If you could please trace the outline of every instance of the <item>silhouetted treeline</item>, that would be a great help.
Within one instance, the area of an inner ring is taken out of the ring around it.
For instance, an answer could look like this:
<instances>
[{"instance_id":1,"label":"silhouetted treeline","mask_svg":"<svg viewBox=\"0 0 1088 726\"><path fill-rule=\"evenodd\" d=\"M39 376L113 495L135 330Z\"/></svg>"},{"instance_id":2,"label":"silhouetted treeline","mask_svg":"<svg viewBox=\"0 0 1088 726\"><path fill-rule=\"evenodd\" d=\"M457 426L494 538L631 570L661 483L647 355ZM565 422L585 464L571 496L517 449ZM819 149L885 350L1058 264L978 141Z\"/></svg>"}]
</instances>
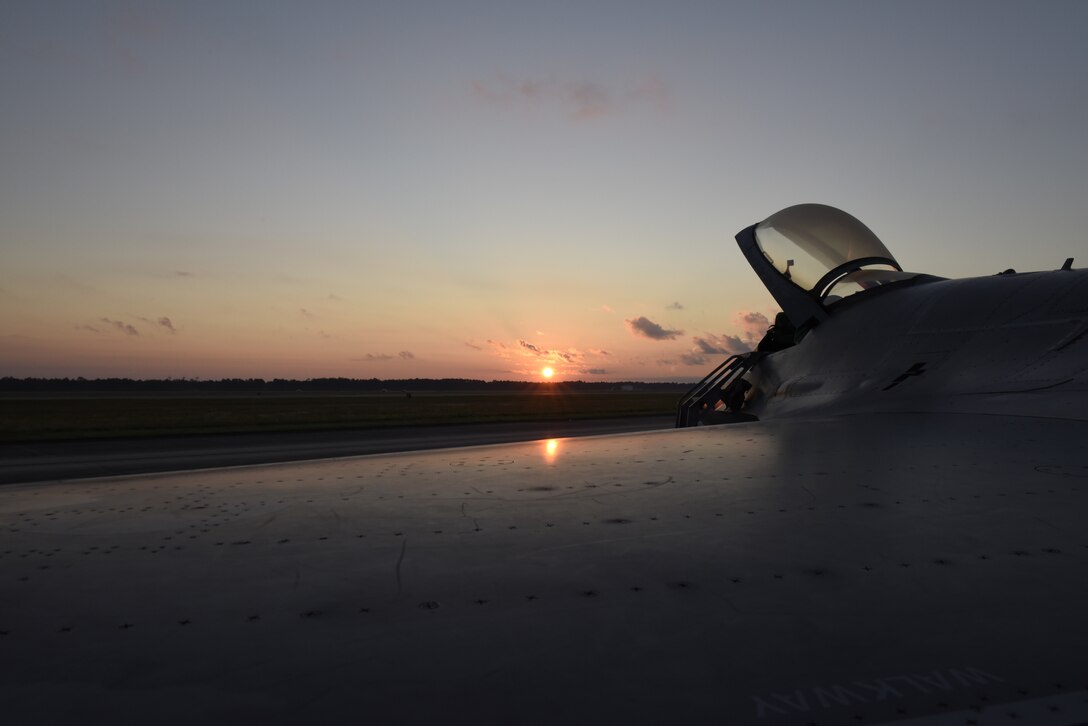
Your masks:
<instances>
[{"instance_id":1,"label":"silhouetted treeline","mask_svg":"<svg viewBox=\"0 0 1088 726\"><path fill-rule=\"evenodd\" d=\"M438 379L385 379L319 378L301 380L289 379L232 378L215 380L180 378L154 379L106 378L26 378L4 377L0 379L0 392L110 392L127 393L158 392L445 392L528 392L560 390L574 392L637 391L650 392L685 391L691 383L607 382L568 381L558 382L492 381L456 378Z\"/></svg>"}]
</instances>

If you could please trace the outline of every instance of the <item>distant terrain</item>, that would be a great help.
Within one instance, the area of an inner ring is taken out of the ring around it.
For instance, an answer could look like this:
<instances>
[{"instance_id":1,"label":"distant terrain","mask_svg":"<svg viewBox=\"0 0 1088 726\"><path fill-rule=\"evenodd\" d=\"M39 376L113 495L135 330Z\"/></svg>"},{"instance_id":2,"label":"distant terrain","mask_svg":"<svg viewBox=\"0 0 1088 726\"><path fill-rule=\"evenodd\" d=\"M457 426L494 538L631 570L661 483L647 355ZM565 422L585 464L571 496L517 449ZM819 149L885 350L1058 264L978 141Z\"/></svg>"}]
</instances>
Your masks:
<instances>
[{"instance_id":1,"label":"distant terrain","mask_svg":"<svg viewBox=\"0 0 1088 726\"><path fill-rule=\"evenodd\" d=\"M187 393L191 394L233 392L260 393L315 392L359 393L418 392L534 392L545 393L568 392L673 392L681 394L691 386L692 382L646 382L630 381L608 382L567 381L541 382L500 380L487 381L461 378L429 379L380 379L328 378L294 379L230 378L213 380L194 378L144 379L120 378L19 378L0 376L0 394L9 393Z\"/></svg>"},{"instance_id":2,"label":"distant terrain","mask_svg":"<svg viewBox=\"0 0 1088 726\"><path fill-rule=\"evenodd\" d=\"M392 381L340 379L286 380L264 381L260 379L219 381L103 379L24 379L0 378L0 440L5 442L287 431L304 431L529 421L565 421L672 414L688 384L482 381L413 379Z\"/></svg>"}]
</instances>

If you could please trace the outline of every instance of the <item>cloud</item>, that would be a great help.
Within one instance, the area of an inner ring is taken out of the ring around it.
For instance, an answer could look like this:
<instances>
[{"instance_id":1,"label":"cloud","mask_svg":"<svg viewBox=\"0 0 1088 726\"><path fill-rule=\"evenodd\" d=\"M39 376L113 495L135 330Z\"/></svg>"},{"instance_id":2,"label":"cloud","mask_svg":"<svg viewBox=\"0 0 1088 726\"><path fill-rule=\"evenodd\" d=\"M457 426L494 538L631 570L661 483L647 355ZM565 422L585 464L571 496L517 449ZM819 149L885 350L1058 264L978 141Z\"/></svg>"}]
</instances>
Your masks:
<instances>
[{"instance_id":1,"label":"cloud","mask_svg":"<svg viewBox=\"0 0 1088 726\"><path fill-rule=\"evenodd\" d=\"M132 336L139 336L140 334L138 330L133 326L124 322L102 317L100 321L112 326L127 335Z\"/></svg>"},{"instance_id":2,"label":"cloud","mask_svg":"<svg viewBox=\"0 0 1088 726\"><path fill-rule=\"evenodd\" d=\"M153 319L141 316L135 316L139 320L154 327L160 327L165 329L171 334L175 334L178 332L169 317L163 316L156 319Z\"/></svg>"},{"instance_id":3,"label":"cloud","mask_svg":"<svg viewBox=\"0 0 1088 726\"><path fill-rule=\"evenodd\" d=\"M679 302L673 302L672 304L668 305L666 309L671 310L683 310L686 308Z\"/></svg>"},{"instance_id":4,"label":"cloud","mask_svg":"<svg viewBox=\"0 0 1088 726\"><path fill-rule=\"evenodd\" d=\"M327 297L328 300L335 302L342 302L343 300L342 298L334 294L329 294Z\"/></svg>"},{"instance_id":5,"label":"cloud","mask_svg":"<svg viewBox=\"0 0 1088 726\"><path fill-rule=\"evenodd\" d=\"M732 355L747 352L752 348L738 337L725 334L720 336L709 334L705 337L694 336L692 340L695 344L695 348L699 353L711 355L720 354Z\"/></svg>"},{"instance_id":6,"label":"cloud","mask_svg":"<svg viewBox=\"0 0 1088 726\"><path fill-rule=\"evenodd\" d=\"M465 346L474 350L481 351L484 349L480 346L470 342L464 342Z\"/></svg>"},{"instance_id":7,"label":"cloud","mask_svg":"<svg viewBox=\"0 0 1088 726\"><path fill-rule=\"evenodd\" d=\"M505 344L499 341L487 338L486 343L490 348L492 354L501 359L506 360L510 359L511 352L510 348Z\"/></svg>"},{"instance_id":8,"label":"cloud","mask_svg":"<svg viewBox=\"0 0 1088 726\"><path fill-rule=\"evenodd\" d=\"M99 334L102 332L93 326L84 324L76 324L73 329L79 330L83 330Z\"/></svg>"},{"instance_id":9,"label":"cloud","mask_svg":"<svg viewBox=\"0 0 1088 726\"><path fill-rule=\"evenodd\" d=\"M733 316L740 331L740 335L720 334L710 334L692 337L693 346L690 351L679 355L679 362L688 366L705 365L715 356L744 354L754 349L762 338L770 322L764 314L752 311L740 311Z\"/></svg>"},{"instance_id":10,"label":"cloud","mask_svg":"<svg viewBox=\"0 0 1088 726\"><path fill-rule=\"evenodd\" d=\"M522 350L522 355L529 356L553 362L564 361L568 363L573 363L579 360L583 357L582 353L574 349L569 349L566 351L555 349L545 349L523 339L518 339L517 342ZM506 347L489 340L488 342L494 345L499 345L504 351Z\"/></svg>"},{"instance_id":11,"label":"cloud","mask_svg":"<svg viewBox=\"0 0 1088 726\"><path fill-rule=\"evenodd\" d=\"M507 108L525 108L535 110L558 111L571 121L583 122L640 111L650 108L659 111L667 110L670 99L666 84L655 76L640 81L609 85L595 80L566 80L528 78L520 80L501 74L490 81L472 81L470 88L471 96L478 101L491 106Z\"/></svg>"},{"instance_id":12,"label":"cloud","mask_svg":"<svg viewBox=\"0 0 1088 726\"><path fill-rule=\"evenodd\" d=\"M566 98L567 104L570 108L570 116L574 119L585 120L604 116L617 111L614 100L610 96L610 90L599 83L585 82L573 84L566 89Z\"/></svg>"},{"instance_id":13,"label":"cloud","mask_svg":"<svg viewBox=\"0 0 1088 726\"><path fill-rule=\"evenodd\" d=\"M105 294L100 290L79 280L63 274L59 274L54 278L54 282L67 289L86 297L97 296L101 297Z\"/></svg>"},{"instance_id":14,"label":"cloud","mask_svg":"<svg viewBox=\"0 0 1088 726\"><path fill-rule=\"evenodd\" d=\"M735 314L735 319L742 332L743 339L753 347L760 341L772 323L763 313L751 311L741 311Z\"/></svg>"},{"instance_id":15,"label":"cloud","mask_svg":"<svg viewBox=\"0 0 1088 726\"><path fill-rule=\"evenodd\" d=\"M681 364L689 366L704 366L713 361L715 357L741 354L750 351L754 346L749 344L737 336L725 334L720 335L708 334L704 336L694 336L692 340L695 346L688 352L679 354L678 359Z\"/></svg>"},{"instance_id":16,"label":"cloud","mask_svg":"<svg viewBox=\"0 0 1088 726\"><path fill-rule=\"evenodd\" d=\"M671 104L671 93L665 81L656 76L647 76L639 84L628 91L629 99L638 103L652 106L659 111L667 111Z\"/></svg>"},{"instance_id":17,"label":"cloud","mask_svg":"<svg viewBox=\"0 0 1088 726\"><path fill-rule=\"evenodd\" d=\"M536 355L541 356L545 355L547 353L535 345L521 339L517 341L520 346Z\"/></svg>"},{"instance_id":18,"label":"cloud","mask_svg":"<svg viewBox=\"0 0 1088 726\"><path fill-rule=\"evenodd\" d=\"M389 361L398 358L405 360L412 360L416 357L411 351L401 351L395 355L383 353L368 353L364 356L352 358L349 360L360 362L370 362Z\"/></svg>"},{"instance_id":19,"label":"cloud","mask_svg":"<svg viewBox=\"0 0 1088 726\"><path fill-rule=\"evenodd\" d=\"M683 334L683 330L669 330L643 316L637 318L624 320L634 335L648 338L654 340L671 340Z\"/></svg>"},{"instance_id":20,"label":"cloud","mask_svg":"<svg viewBox=\"0 0 1088 726\"><path fill-rule=\"evenodd\" d=\"M175 270L173 274L177 277L191 277L196 276L192 272L181 270Z\"/></svg>"},{"instance_id":21,"label":"cloud","mask_svg":"<svg viewBox=\"0 0 1088 726\"><path fill-rule=\"evenodd\" d=\"M601 306L601 310L608 313L614 313L614 309L608 305L606 304Z\"/></svg>"},{"instance_id":22,"label":"cloud","mask_svg":"<svg viewBox=\"0 0 1088 726\"><path fill-rule=\"evenodd\" d=\"M579 372L586 375L604 375L608 374L608 370L601 368L590 368L586 369L583 369Z\"/></svg>"},{"instance_id":23,"label":"cloud","mask_svg":"<svg viewBox=\"0 0 1088 726\"><path fill-rule=\"evenodd\" d=\"M590 353L594 355L603 356L607 357L613 355L609 351L601 349L590 349Z\"/></svg>"},{"instance_id":24,"label":"cloud","mask_svg":"<svg viewBox=\"0 0 1088 726\"><path fill-rule=\"evenodd\" d=\"M133 5L111 12L107 17L105 37L116 58L127 72L132 73L143 72L146 68L143 52L162 43L167 31L171 25L169 13L164 10Z\"/></svg>"},{"instance_id":25,"label":"cloud","mask_svg":"<svg viewBox=\"0 0 1088 726\"><path fill-rule=\"evenodd\" d=\"M770 325L767 316L762 313L753 311L739 311L732 316L739 330L739 335L723 334L708 334L692 337L693 346L690 351L678 355L678 359L681 364L689 366L704 366L714 361L717 356L739 355L754 350Z\"/></svg>"}]
</instances>

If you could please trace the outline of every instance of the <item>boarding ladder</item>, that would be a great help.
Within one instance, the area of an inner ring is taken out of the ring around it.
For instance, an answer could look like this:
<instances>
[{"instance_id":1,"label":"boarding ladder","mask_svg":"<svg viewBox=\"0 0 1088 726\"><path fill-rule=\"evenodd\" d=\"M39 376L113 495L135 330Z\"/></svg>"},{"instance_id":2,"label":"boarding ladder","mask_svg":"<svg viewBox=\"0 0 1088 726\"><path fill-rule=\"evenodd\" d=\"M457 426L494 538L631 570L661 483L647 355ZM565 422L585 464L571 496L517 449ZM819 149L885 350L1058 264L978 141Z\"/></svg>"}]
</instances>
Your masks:
<instances>
[{"instance_id":1,"label":"boarding ladder","mask_svg":"<svg viewBox=\"0 0 1088 726\"><path fill-rule=\"evenodd\" d=\"M747 372L761 356L751 353L730 356L684 395L678 406L676 422L676 428L696 426L705 407L709 410L721 399L722 391Z\"/></svg>"}]
</instances>

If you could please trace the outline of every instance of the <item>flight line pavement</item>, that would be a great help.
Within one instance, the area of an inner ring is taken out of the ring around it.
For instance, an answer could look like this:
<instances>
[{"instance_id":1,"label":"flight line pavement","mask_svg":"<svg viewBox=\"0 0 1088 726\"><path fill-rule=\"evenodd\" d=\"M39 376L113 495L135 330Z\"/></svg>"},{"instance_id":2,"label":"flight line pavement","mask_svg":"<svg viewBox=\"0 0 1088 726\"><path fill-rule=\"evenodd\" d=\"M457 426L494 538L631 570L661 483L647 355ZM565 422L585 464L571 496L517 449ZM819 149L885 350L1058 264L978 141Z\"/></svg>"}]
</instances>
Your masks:
<instances>
[{"instance_id":1,"label":"flight line pavement","mask_svg":"<svg viewBox=\"0 0 1088 726\"><path fill-rule=\"evenodd\" d=\"M294 432L278 432L14 443L0 444L0 484L27 483L236 466L516 442L525 441L647 431L672 428L674 417L661 415L590 420L421 426L400 428Z\"/></svg>"}]
</instances>

